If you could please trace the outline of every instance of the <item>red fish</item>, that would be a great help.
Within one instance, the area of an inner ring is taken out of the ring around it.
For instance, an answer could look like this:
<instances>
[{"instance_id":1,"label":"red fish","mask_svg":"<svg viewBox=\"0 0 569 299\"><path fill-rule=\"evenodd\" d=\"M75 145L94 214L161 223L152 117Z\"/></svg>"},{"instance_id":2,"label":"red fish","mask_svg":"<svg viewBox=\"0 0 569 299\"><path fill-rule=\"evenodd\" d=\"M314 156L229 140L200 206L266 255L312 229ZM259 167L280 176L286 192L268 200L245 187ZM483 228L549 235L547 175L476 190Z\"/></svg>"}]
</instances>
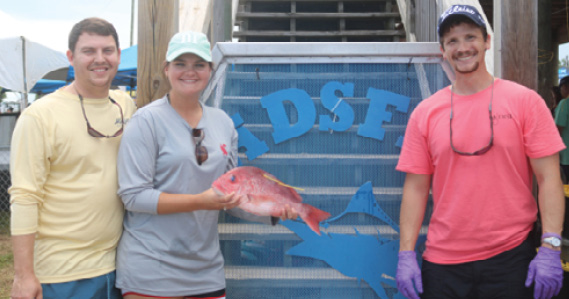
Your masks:
<instances>
[{"instance_id":1,"label":"red fish","mask_svg":"<svg viewBox=\"0 0 569 299\"><path fill-rule=\"evenodd\" d=\"M282 210L286 204L295 209L303 221L315 232L320 236L319 223L331 216L329 213L316 208L308 204L302 203L302 198L294 189L294 188L283 183L270 174L256 167L248 166L234 168L220 177L212 184L212 188L218 193L227 194L234 192L237 196L241 196L241 201L238 207L248 212L261 216L269 216L280 217Z\"/></svg>"}]
</instances>

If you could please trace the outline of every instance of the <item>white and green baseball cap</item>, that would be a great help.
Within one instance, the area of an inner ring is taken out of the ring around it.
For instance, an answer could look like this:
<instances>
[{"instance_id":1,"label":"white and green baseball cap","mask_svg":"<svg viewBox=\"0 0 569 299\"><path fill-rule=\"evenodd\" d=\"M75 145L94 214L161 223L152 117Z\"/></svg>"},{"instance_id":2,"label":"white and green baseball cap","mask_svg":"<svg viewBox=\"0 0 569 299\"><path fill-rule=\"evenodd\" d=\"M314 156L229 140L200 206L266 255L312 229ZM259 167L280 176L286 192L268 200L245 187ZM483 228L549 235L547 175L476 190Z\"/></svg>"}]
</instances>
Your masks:
<instances>
[{"instance_id":1,"label":"white and green baseball cap","mask_svg":"<svg viewBox=\"0 0 569 299\"><path fill-rule=\"evenodd\" d=\"M166 61L170 62L174 60L182 54L191 53L196 55L208 62L212 62L210 43L207 38L203 33L197 32L191 32L180 32L175 34L171 39L168 45L168 48L166 56Z\"/></svg>"}]
</instances>

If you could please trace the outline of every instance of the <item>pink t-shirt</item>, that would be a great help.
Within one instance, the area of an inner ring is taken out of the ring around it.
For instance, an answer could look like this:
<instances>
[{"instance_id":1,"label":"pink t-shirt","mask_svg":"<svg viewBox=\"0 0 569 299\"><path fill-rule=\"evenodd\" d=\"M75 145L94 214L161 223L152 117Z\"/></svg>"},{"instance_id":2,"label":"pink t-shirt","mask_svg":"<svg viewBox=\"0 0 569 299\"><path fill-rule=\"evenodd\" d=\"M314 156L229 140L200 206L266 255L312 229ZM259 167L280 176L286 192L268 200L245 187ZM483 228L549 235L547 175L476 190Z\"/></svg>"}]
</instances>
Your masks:
<instances>
[{"instance_id":1,"label":"pink t-shirt","mask_svg":"<svg viewBox=\"0 0 569 299\"><path fill-rule=\"evenodd\" d=\"M496 79L494 85L473 95L463 96L453 94L453 144L458 151L473 152L488 144L491 134L488 107L493 92L492 109L494 133L494 145L488 152L479 156L463 156L454 152L450 145L450 88L444 88L419 104L412 114L409 120L399 161L396 169L403 172L418 174L431 174L434 207L428 231L426 247L423 257L431 262L443 264L453 264L486 259L518 246L528 235L537 216L537 205L532 193L532 171L528 158L539 158L554 154L565 148L545 102L536 92L511 81Z\"/></svg>"}]
</instances>

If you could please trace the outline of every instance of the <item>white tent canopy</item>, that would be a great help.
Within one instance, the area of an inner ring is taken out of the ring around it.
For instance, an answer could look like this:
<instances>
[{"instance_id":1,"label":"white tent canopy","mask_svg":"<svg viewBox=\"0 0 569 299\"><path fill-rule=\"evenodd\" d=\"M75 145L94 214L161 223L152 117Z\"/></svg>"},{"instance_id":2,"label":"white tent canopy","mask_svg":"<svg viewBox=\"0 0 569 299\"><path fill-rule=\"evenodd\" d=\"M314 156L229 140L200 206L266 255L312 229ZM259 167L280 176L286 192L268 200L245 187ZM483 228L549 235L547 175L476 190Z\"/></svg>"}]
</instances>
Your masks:
<instances>
[{"instance_id":1,"label":"white tent canopy","mask_svg":"<svg viewBox=\"0 0 569 299\"><path fill-rule=\"evenodd\" d=\"M29 40L24 37L9 37L5 38L0 38L0 67L0 86L15 92L27 93L32 89L36 82L49 72L55 70L69 66L69 62L64 54L40 44Z\"/></svg>"}]
</instances>

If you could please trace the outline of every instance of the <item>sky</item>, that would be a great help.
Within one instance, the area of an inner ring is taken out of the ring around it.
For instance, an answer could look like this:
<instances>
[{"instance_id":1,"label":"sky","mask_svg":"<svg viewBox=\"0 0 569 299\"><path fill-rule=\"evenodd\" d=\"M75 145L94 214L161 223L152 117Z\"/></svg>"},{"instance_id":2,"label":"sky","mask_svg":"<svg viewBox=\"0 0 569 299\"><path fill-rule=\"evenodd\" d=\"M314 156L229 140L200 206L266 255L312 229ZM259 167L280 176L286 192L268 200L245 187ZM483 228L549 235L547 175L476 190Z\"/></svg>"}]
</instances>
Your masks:
<instances>
[{"instance_id":1,"label":"sky","mask_svg":"<svg viewBox=\"0 0 569 299\"><path fill-rule=\"evenodd\" d=\"M30 40L44 45L64 53L67 49L67 41L69 32L74 24L88 17L101 17L114 25L119 36L120 47L124 49L131 45L131 6L134 1L134 32L132 44L136 44L137 32L137 13L138 1L134 0L0 0L0 37L17 36L23 35Z\"/></svg>"},{"instance_id":2,"label":"sky","mask_svg":"<svg viewBox=\"0 0 569 299\"><path fill-rule=\"evenodd\" d=\"M566 43L559 46L559 58L560 60L568 56L569 56L569 43Z\"/></svg>"},{"instance_id":3,"label":"sky","mask_svg":"<svg viewBox=\"0 0 569 299\"><path fill-rule=\"evenodd\" d=\"M106 20L113 24L118 33L120 49L124 49L137 44L137 28L138 0L0 0L0 38L5 37L23 36L32 41L65 53L68 47L68 35L74 24L88 17L98 17ZM22 94L8 92L6 102L18 102ZM134 2L134 19L132 27L134 31L132 42L131 39L131 7ZM30 94L29 102L35 101L35 94ZM6 108L0 106L0 110Z\"/></svg>"}]
</instances>

